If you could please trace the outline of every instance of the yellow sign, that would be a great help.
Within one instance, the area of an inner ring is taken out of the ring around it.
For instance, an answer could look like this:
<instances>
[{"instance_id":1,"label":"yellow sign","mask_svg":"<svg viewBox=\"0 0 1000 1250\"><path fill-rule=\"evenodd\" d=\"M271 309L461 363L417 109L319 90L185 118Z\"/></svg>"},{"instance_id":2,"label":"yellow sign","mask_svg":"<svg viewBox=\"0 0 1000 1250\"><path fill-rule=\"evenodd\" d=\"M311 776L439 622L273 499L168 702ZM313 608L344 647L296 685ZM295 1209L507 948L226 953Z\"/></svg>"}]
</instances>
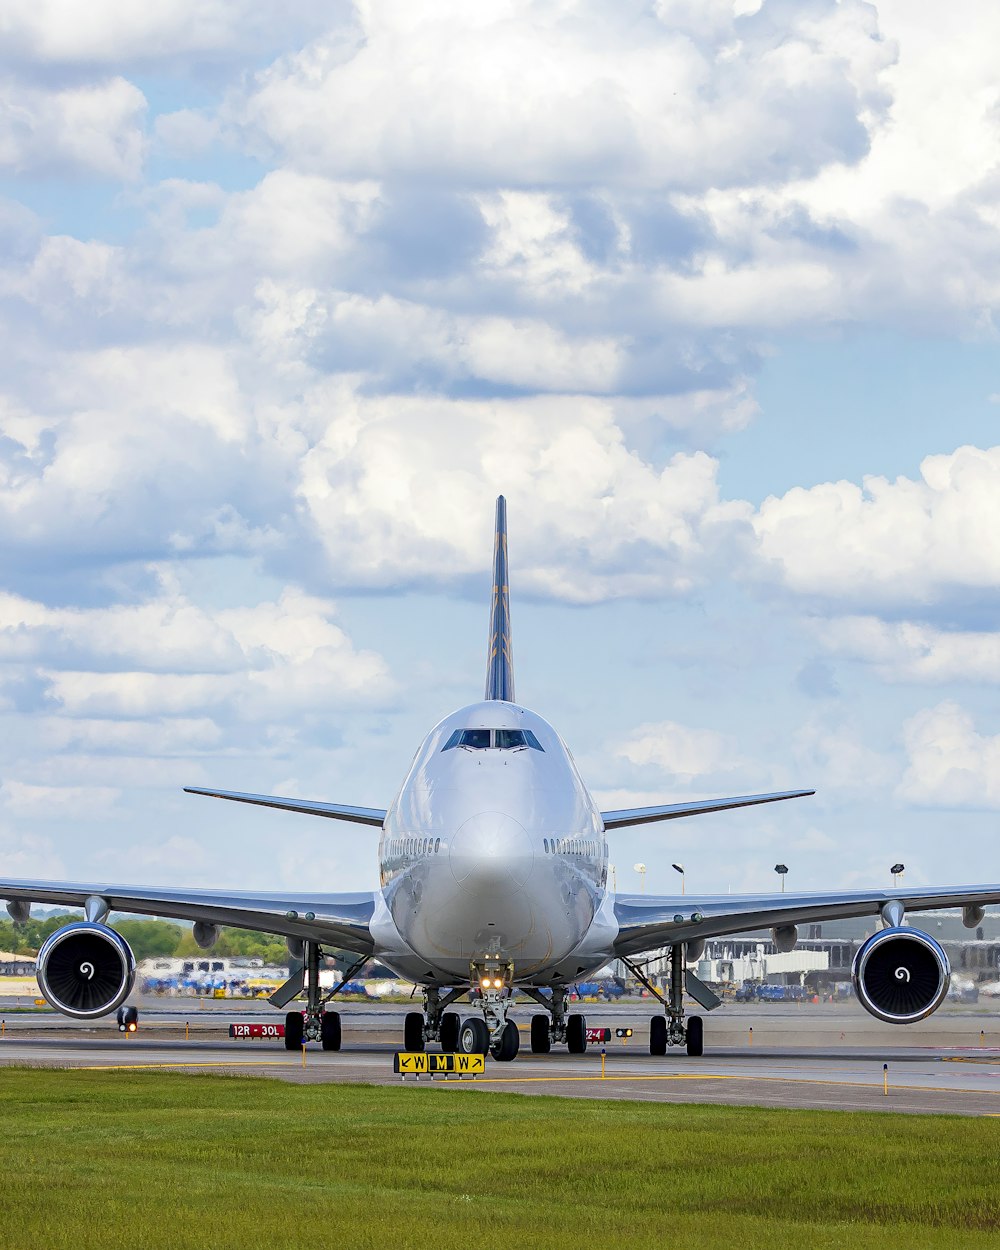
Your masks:
<instances>
[{"instance_id":1,"label":"yellow sign","mask_svg":"<svg viewBox=\"0 0 1000 1250\"><path fill-rule=\"evenodd\" d=\"M476 1075L485 1073L485 1056L481 1054L442 1053L397 1052L394 1057L394 1072L401 1075L432 1075L439 1074Z\"/></svg>"}]
</instances>

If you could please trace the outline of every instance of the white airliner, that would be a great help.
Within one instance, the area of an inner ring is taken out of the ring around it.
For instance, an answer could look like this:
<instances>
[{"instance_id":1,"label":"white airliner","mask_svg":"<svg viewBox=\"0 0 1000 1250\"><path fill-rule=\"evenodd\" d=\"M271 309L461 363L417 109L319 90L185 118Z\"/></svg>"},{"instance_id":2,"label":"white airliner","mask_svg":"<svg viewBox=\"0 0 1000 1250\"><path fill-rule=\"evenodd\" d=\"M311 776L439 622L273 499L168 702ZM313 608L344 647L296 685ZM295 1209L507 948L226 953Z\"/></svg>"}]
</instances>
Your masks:
<instances>
[{"instance_id":1,"label":"white airliner","mask_svg":"<svg viewBox=\"0 0 1000 1250\"><path fill-rule=\"evenodd\" d=\"M329 1051L341 1048L340 1016L328 1007L339 988L321 994L318 971L323 947L355 952L358 958L342 985L374 959L423 988L423 1008L405 1017L405 1049L419 1052L431 1041L446 1049L513 1060L519 1048L518 1030L507 1014L518 994L542 1009L531 1020L531 1050L545 1054L555 1042L581 1054L588 1044L585 1018L565 1010L572 986L617 958L660 999L663 1009L650 1020L650 1051L657 1055L678 1044L693 1056L703 1053L702 1017L686 1016L685 992L708 1011L720 1004L715 994L685 967L697 958L706 938L771 927L779 951L795 946L798 923L879 915L883 927L860 947L852 973L860 1001L875 1017L898 1024L919 1020L938 1008L949 988L950 970L945 953L930 936L904 924L906 910L962 906L967 926L979 924L985 904L1000 901L1000 886L695 896L616 895L608 883L609 840L618 828L810 795L810 789L614 811L599 811L561 737L546 721L515 701L511 648L505 500L498 500L485 699L445 716L423 740L394 801L387 810L206 789L189 792L365 825L379 830L379 889L356 894L245 892L164 889L99 882L0 881L0 891L15 922L26 919L32 902L82 906L87 918L56 930L38 954L38 985L53 1008L85 1021L121 1008L135 984L135 960L125 940L105 923L111 910L193 921L195 939L208 949L223 924L284 935L299 968L270 1001L282 1009L304 994L305 1009L287 1011L284 1043L291 1049L313 1039ZM670 953L670 984L662 996L646 977L639 957L667 948ZM469 995L461 1013L447 1009Z\"/></svg>"}]
</instances>

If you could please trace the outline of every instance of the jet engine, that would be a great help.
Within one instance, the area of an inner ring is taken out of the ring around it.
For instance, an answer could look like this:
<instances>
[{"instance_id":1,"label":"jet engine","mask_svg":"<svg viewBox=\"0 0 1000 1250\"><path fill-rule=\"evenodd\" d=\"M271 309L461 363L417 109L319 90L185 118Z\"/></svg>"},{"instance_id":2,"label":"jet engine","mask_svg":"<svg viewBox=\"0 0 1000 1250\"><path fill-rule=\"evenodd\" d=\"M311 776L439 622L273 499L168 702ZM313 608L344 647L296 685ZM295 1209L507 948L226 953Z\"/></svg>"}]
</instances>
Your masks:
<instances>
[{"instance_id":1,"label":"jet engine","mask_svg":"<svg viewBox=\"0 0 1000 1250\"><path fill-rule=\"evenodd\" d=\"M123 1003L133 987L136 970L134 955L124 938L103 924L84 921L65 925L50 935L39 951L36 973L39 988L46 999L58 1011L78 1019L96 1018L114 1010Z\"/></svg>"},{"instance_id":2,"label":"jet engine","mask_svg":"<svg viewBox=\"0 0 1000 1250\"><path fill-rule=\"evenodd\" d=\"M920 930L901 927L889 927L869 937L857 952L852 971L853 982L859 1001L871 1015L888 1023L906 1024L921 1020L936 1010L945 999L950 983L950 965L946 954L935 940Z\"/></svg>"}]
</instances>

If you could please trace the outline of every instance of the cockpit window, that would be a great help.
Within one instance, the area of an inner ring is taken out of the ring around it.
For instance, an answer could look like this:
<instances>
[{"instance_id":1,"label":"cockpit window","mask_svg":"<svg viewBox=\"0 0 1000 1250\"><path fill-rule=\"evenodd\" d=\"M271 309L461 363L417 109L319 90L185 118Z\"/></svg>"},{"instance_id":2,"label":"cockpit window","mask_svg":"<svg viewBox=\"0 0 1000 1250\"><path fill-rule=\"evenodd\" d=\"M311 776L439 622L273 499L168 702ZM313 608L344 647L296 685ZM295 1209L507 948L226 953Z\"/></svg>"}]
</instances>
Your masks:
<instances>
[{"instance_id":1,"label":"cockpit window","mask_svg":"<svg viewBox=\"0 0 1000 1250\"><path fill-rule=\"evenodd\" d=\"M489 749L511 750L529 748L540 751L544 750L531 730L505 729L466 729L453 731L441 750L444 751L459 747L476 750Z\"/></svg>"}]
</instances>

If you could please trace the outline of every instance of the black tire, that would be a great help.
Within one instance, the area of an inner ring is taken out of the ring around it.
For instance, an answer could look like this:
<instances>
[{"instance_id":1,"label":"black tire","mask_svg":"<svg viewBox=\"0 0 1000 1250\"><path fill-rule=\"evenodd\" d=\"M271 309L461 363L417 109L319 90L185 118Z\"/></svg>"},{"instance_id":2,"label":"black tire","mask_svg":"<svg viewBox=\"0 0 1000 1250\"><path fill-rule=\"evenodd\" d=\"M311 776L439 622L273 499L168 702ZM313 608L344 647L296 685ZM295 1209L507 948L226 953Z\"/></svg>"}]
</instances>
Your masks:
<instances>
[{"instance_id":1,"label":"black tire","mask_svg":"<svg viewBox=\"0 0 1000 1250\"><path fill-rule=\"evenodd\" d=\"M440 1043L442 1051L448 1053L453 1053L457 1051L460 1026L460 1018L458 1014L453 1012L444 1012L441 1018L440 1031Z\"/></svg>"},{"instance_id":2,"label":"black tire","mask_svg":"<svg viewBox=\"0 0 1000 1250\"><path fill-rule=\"evenodd\" d=\"M687 1054L692 1057L702 1057L704 1052L704 1036L703 1019L698 1016L693 1016L688 1019L686 1030L686 1040Z\"/></svg>"},{"instance_id":3,"label":"black tire","mask_svg":"<svg viewBox=\"0 0 1000 1250\"><path fill-rule=\"evenodd\" d=\"M302 1049L304 1030L304 1020L301 1012L294 1011L286 1014L285 1019L284 1045L286 1050L294 1051Z\"/></svg>"},{"instance_id":4,"label":"black tire","mask_svg":"<svg viewBox=\"0 0 1000 1250\"><path fill-rule=\"evenodd\" d=\"M134 1006L123 1006L118 1009L116 1017L119 1030L126 1033L136 1031L138 1026L138 1009Z\"/></svg>"},{"instance_id":5,"label":"black tire","mask_svg":"<svg viewBox=\"0 0 1000 1250\"><path fill-rule=\"evenodd\" d=\"M339 1051L341 1047L342 1037L341 1018L338 1012L325 1012L321 1019L321 1031L320 1036L323 1051Z\"/></svg>"},{"instance_id":6,"label":"black tire","mask_svg":"<svg viewBox=\"0 0 1000 1250\"><path fill-rule=\"evenodd\" d=\"M649 1044L650 1055L663 1056L667 1053L667 1022L665 1016L653 1016L650 1021Z\"/></svg>"},{"instance_id":7,"label":"black tire","mask_svg":"<svg viewBox=\"0 0 1000 1250\"><path fill-rule=\"evenodd\" d=\"M484 1020L474 1017L470 1017L461 1021L457 1049L459 1053L486 1055L489 1051L489 1045L490 1041L489 1032Z\"/></svg>"},{"instance_id":8,"label":"black tire","mask_svg":"<svg viewBox=\"0 0 1000 1250\"><path fill-rule=\"evenodd\" d=\"M567 1033L566 1037L569 1054L584 1054L587 1048L587 1032L586 1017L581 1014L570 1014L567 1019Z\"/></svg>"},{"instance_id":9,"label":"black tire","mask_svg":"<svg viewBox=\"0 0 1000 1250\"><path fill-rule=\"evenodd\" d=\"M513 1021L508 1021L501 1035L499 1042L491 1047L491 1054L496 1061L506 1062L511 1061L517 1056L520 1044L519 1031Z\"/></svg>"},{"instance_id":10,"label":"black tire","mask_svg":"<svg viewBox=\"0 0 1000 1250\"><path fill-rule=\"evenodd\" d=\"M551 1036L550 1023L548 1015L534 1015L531 1019L531 1027L530 1040L532 1053L539 1054L546 1054L551 1052Z\"/></svg>"},{"instance_id":11,"label":"black tire","mask_svg":"<svg viewBox=\"0 0 1000 1250\"><path fill-rule=\"evenodd\" d=\"M404 1051L411 1053L423 1053L425 1048L423 1015L419 1012L411 1012L406 1014L404 1022Z\"/></svg>"}]
</instances>

